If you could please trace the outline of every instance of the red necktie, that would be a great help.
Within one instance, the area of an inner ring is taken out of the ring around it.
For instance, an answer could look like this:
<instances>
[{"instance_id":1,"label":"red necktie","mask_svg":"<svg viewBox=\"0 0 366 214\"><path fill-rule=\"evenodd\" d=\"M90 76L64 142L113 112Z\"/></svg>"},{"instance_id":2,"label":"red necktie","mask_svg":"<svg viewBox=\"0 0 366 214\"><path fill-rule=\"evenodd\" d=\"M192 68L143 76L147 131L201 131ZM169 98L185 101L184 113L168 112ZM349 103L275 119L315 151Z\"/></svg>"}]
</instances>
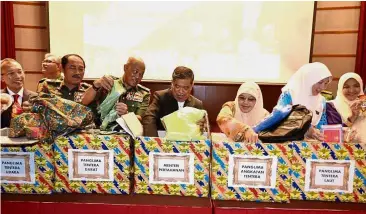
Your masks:
<instances>
[{"instance_id":1,"label":"red necktie","mask_svg":"<svg viewBox=\"0 0 366 214\"><path fill-rule=\"evenodd\" d=\"M21 106L19 102L18 101L19 95L17 94L15 94L13 95L14 101L12 108L12 113L11 117L13 118L17 116L18 115L20 115L23 111Z\"/></svg>"}]
</instances>

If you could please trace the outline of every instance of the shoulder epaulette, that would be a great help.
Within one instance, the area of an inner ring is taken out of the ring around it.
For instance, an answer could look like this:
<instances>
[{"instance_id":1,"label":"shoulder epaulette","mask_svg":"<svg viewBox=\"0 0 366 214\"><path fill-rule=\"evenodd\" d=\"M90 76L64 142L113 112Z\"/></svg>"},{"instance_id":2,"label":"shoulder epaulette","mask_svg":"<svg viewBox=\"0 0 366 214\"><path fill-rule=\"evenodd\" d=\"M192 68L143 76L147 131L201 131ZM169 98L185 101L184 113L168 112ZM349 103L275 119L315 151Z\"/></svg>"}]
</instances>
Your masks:
<instances>
[{"instance_id":1,"label":"shoulder epaulette","mask_svg":"<svg viewBox=\"0 0 366 214\"><path fill-rule=\"evenodd\" d=\"M150 92L150 89L142 85L138 84L137 86L142 89L148 92Z\"/></svg>"},{"instance_id":2,"label":"shoulder epaulette","mask_svg":"<svg viewBox=\"0 0 366 214\"><path fill-rule=\"evenodd\" d=\"M113 80L117 80L122 78L119 77L115 77L117 76L110 75L110 78L111 76Z\"/></svg>"},{"instance_id":3,"label":"shoulder epaulette","mask_svg":"<svg viewBox=\"0 0 366 214\"><path fill-rule=\"evenodd\" d=\"M333 95L333 93L332 92L323 90L323 91L320 92L323 94Z\"/></svg>"},{"instance_id":4,"label":"shoulder epaulette","mask_svg":"<svg viewBox=\"0 0 366 214\"><path fill-rule=\"evenodd\" d=\"M42 83L46 81L48 79L46 78L42 78L41 81L40 79L38 83Z\"/></svg>"},{"instance_id":5,"label":"shoulder epaulette","mask_svg":"<svg viewBox=\"0 0 366 214\"><path fill-rule=\"evenodd\" d=\"M91 85L85 82L81 82L81 86L87 88L91 87Z\"/></svg>"},{"instance_id":6,"label":"shoulder epaulette","mask_svg":"<svg viewBox=\"0 0 366 214\"><path fill-rule=\"evenodd\" d=\"M46 84L57 85L58 85L62 83L62 80L56 79L45 79L45 81L43 81L48 83Z\"/></svg>"}]
</instances>

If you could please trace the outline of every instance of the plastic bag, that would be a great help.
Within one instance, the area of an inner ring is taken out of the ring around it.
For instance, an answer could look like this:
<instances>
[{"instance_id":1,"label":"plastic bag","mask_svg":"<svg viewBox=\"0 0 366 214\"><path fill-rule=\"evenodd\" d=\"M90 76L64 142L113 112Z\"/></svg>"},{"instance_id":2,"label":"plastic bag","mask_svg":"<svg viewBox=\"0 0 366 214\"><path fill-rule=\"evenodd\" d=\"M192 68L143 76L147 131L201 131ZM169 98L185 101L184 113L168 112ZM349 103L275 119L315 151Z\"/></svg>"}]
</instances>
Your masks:
<instances>
[{"instance_id":1,"label":"plastic bag","mask_svg":"<svg viewBox=\"0 0 366 214\"><path fill-rule=\"evenodd\" d=\"M126 93L126 90L119 79L118 80L114 80L114 83L112 88L110 92L98 108L98 113L102 115L101 116L102 123L100 127L101 130L106 130L109 124L115 121L119 116L115 108L116 104L117 103L119 98L122 94Z\"/></svg>"},{"instance_id":2,"label":"plastic bag","mask_svg":"<svg viewBox=\"0 0 366 214\"><path fill-rule=\"evenodd\" d=\"M206 115L206 111L198 109L191 107L185 107L168 115L160 119L161 120L167 132L165 137L167 140L178 141L187 141L202 140L206 138L201 131L200 126L196 124L200 120Z\"/></svg>"}]
</instances>

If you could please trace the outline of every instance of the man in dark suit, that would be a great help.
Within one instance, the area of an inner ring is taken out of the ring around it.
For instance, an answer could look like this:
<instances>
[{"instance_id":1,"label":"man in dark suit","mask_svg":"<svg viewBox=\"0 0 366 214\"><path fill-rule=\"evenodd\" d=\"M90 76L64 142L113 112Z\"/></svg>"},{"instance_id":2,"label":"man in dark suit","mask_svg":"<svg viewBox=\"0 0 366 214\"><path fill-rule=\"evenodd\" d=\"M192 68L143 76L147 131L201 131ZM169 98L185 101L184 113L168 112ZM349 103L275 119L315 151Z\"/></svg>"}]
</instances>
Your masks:
<instances>
[{"instance_id":1,"label":"man in dark suit","mask_svg":"<svg viewBox=\"0 0 366 214\"><path fill-rule=\"evenodd\" d=\"M193 107L199 109L203 109L203 105L201 101L191 95L191 93L193 86L194 76L193 71L189 68L182 66L178 66L174 71L172 75L172 79L171 88L155 92L153 98L152 102L149 106L143 118L142 122L144 130L144 136L158 137L158 130L165 130L162 124L160 119L165 116L184 107Z\"/></svg>"},{"instance_id":2,"label":"man in dark suit","mask_svg":"<svg viewBox=\"0 0 366 214\"><path fill-rule=\"evenodd\" d=\"M2 80L6 85L7 87L1 90L1 93L9 94L14 98L14 102L12 104L9 108L5 110L1 110L1 128L10 126L10 122L12 118L24 112L29 111L31 106L28 100L33 96L37 96L37 93L31 91L24 88L24 84L25 76L24 71L21 65L14 59L6 58L1 61L1 72Z\"/></svg>"}]
</instances>

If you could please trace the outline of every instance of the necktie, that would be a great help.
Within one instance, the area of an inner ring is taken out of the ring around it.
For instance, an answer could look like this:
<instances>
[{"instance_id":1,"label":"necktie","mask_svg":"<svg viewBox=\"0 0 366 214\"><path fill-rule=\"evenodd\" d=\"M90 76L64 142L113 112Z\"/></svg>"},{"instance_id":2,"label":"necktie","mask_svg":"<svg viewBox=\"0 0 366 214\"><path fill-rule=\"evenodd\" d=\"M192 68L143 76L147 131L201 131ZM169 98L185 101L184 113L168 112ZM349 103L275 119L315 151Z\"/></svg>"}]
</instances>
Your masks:
<instances>
[{"instance_id":1,"label":"necktie","mask_svg":"<svg viewBox=\"0 0 366 214\"><path fill-rule=\"evenodd\" d=\"M18 101L19 96L20 95L16 94L14 96L13 94L14 102L12 108L12 113L11 117L13 118L17 116L18 115L19 115L23 112L22 109L22 108L19 102Z\"/></svg>"}]
</instances>

